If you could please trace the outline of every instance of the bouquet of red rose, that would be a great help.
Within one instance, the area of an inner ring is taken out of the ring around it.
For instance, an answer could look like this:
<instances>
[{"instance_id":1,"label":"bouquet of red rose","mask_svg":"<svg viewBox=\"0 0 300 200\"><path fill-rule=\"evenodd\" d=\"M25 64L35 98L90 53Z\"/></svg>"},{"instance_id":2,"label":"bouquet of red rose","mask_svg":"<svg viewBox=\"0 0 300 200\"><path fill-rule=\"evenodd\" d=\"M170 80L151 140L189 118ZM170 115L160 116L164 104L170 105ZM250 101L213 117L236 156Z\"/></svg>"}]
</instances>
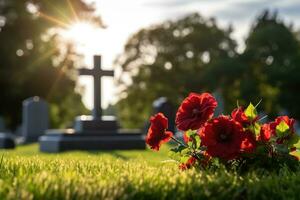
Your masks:
<instances>
[{"instance_id":1,"label":"bouquet of red rose","mask_svg":"<svg viewBox=\"0 0 300 200\"><path fill-rule=\"evenodd\" d=\"M159 151L161 144L173 140L178 145L171 149L173 159L179 163L179 167L183 170L194 167L201 168L208 168L217 163L222 163L229 167L237 166L247 168L255 167L272 168L283 165L294 166L298 164L298 158L292 152L296 151L295 145L298 141L298 136L295 132L294 126L295 120L286 116L277 117L273 122L262 124L259 117L255 106L250 103L247 108L239 107L232 111L231 116L222 115L213 117L217 102L211 94L207 93L197 94L192 92L182 103L179 108L176 115L176 125L178 130L182 131L184 142L179 140L174 137L172 132L167 131L168 125L168 120L161 112L150 118L151 125L146 138L146 143L154 150Z\"/></svg>"}]
</instances>

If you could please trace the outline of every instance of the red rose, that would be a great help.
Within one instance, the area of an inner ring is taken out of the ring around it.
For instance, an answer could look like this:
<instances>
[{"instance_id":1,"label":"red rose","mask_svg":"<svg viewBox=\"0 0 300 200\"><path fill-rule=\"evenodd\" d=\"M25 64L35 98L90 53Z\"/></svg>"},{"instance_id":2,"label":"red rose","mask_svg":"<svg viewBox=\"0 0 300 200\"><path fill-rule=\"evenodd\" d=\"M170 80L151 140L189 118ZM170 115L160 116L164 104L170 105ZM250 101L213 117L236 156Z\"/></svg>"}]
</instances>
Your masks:
<instances>
[{"instance_id":1,"label":"red rose","mask_svg":"<svg viewBox=\"0 0 300 200\"><path fill-rule=\"evenodd\" d=\"M291 135L295 133L294 126L295 120L291 118L291 119L287 116L279 116L281 117L277 117L274 122L271 122L267 124L264 124L261 129L260 134L258 138L258 140L265 142L267 142L270 140L271 136L276 136L276 126L280 124L283 120L289 127ZM282 139L281 139L277 140L277 143L282 143ZM287 139L288 138L283 138L283 139ZM289 137L290 135L286 136Z\"/></svg>"},{"instance_id":2,"label":"red rose","mask_svg":"<svg viewBox=\"0 0 300 200\"><path fill-rule=\"evenodd\" d=\"M243 125L249 125L250 123L250 121L246 115L245 116L244 109L241 107L237 107L239 108L234 109L231 114L232 119L242 124Z\"/></svg>"},{"instance_id":3,"label":"red rose","mask_svg":"<svg viewBox=\"0 0 300 200\"><path fill-rule=\"evenodd\" d=\"M179 108L176 115L176 124L178 129L184 131L186 131L190 129L195 130L200 128L206 121L212 117L215 109L217 105L217 101L215 99L211 94L207 93L198 94L194 93L191 93L182 103Z\"/></svg>"},{"instance_id":4,"label":"red rose","mask_svg":"<svg viewBox=\"0 0 300 200\"><path fill-rule=\"evenodd\" d=\"M276 124L273 122L267 124L263 124L260 131L260 136L259 134L258 140L264 142L268 142L270 140L271 136L274 136L275 134Z\"/></svg>"},{"instance_id":5,"label":"red rose","mask_svg":"<svg viewBox=\"0 0 300 200\"><path fill-rule=\"evenodd\" d=\"M230 160L235 158L242 152L248 152L252 150L255 146L254 141L251 139L249 134L244 132L241 124L231 119L227 116L219 116L211 121L206 123L203 128L199 130L199 132L201 139L201 145L206 146L208 155L214 157L218 157L226 160Z\"/></svg>"},{"instance_id":6,"label":"red rose","mask_svg":"<svg viewBox=\"0 0 300 200\"><path fill-rule=\"evenodd\" d=\"M256 147L256 140L254 135L251 131L247 130L249 131L245 131L243 135L243 140L241 146L241 152L246 153L253 153Z\"/></svg>"},{"instance_id":7,"label":"red rose","mask_svg":"<svg viewBox=\"0 0 300 200\"><path fill-rule=\"evenodd\" d=\"M151 125L148 131L146 139L146 143L151 147L151 149L158 151L162 143L165 143L169 141L173 135L173 133L165 130L168 128L168 120L161 112L150 118Z\"/></svg>"}]
</instances>

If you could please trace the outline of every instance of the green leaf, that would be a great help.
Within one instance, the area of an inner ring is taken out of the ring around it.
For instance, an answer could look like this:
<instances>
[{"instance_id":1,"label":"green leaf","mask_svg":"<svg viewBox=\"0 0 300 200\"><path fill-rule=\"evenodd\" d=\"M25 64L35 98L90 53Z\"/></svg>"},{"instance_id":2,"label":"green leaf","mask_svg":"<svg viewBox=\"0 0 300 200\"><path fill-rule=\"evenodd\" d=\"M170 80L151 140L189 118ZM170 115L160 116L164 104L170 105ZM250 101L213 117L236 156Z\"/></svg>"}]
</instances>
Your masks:
<instances>
[{"instance_id":1,"label":"green leaf","mask_svg":"<svg viewBox=\"0 0 300 200\"><path fill-rule=\"evenodd\" d=\"M255 119L257 117L257 113L256 109L253 105L251 102L244 112L247 117L251 120Z\"/></svg>"},{"instance_id":2,"label":"green leaf","mask_svg":"<svg viewBox=\"0 0 300 200\"><path fill-rule=\"evenodd\" d=\"M169 151L168 153L168 157L177 161L180 162L181 155L178 153L172 152L174 151Z\"/></svg>"},{"instance_id":3,"label":"green leaf","mask_svg":"<svg viewBox=\"0 0 300 200\"><path fill-rule=\"evenodd\" d=\"M268 151L265 145L258 145L256 149L257 154L258 153L262 153L260 154L264 153L268 152Z\"/></svg>"},{"instance_id":4,"label":"green leaf","mask_svg":"<svg viewBox=\"0 0 300 200\"><path fill-rule=\"evenodd\" d=\"M183 149L180 153L182 154L180 155L189 155L190 153L190 149L188 148Z\"/></svg>"},{"instance_id":5,"label":"green leaf","mask_svg":"<svg viewBox=\"0 0 300 200\"><path fill-rule=\"evenodd\" d=\"M261 126L260 124L256 122L256 123L253 124L249 126L249 130L257 136L260 134Z\"/></svg>"},{"instance_id":6,"label":"green leaf","mask_svg":"<svg viewBox=\"0 0 300 200\"><path fill-rule=\"evenodd\" d=\"M189 147L193 148L194 144L194 142L193 141L189 141L188 144Z\"/></svg>"},{"instance_id":7,"label":"green leaf","mask_svg":"<svg viewBox=\"0 0 300 200\"><path fill-rule=\"evenodd\" d=\"M289 128L288 124L284 121L281 121L280 124L279 123L276 127L276 134L279 138L287 136L289 133Z\"/></svg>"},{"instance_id":8,"label":"green leaf","mask_svg":"<svg viewBox=\"0 0 300 200\"><path fill-rule=\"evenodd\" d=\"M196 149L200 148L201 143L201 139L199 135L196 135L195 137Z\"/></svg>"},{"instance_id":9,"label":"green leaf","mask_svg":"<svg viewBox=\"0 0 300 200\"><path fill-rule=\"evenodd\" d=\"M289 149L286 145L282 144L276 144L275 146L275 150L280 153L287 154L289 153Z\"/></svg>"},{"instance_id":10,"label":"green leaf","mask_svg":"<svg viewBox=\"0 0 300 200\"><path fill-rule=\"evenodd\" d=\"M193 130L189 129L191 130L186 131L185 133L187 137L191 137L195 135L196 133L197 135L197 131Z\"/></svg>"},{"instance_id":11,"label":"green leaf","mask_svg":"<svg viewBox=\"0 0 300 200\"><path fill-rule=\"evenodd\" d=\"M255 123L254 125L254 129L255 133L256 136L260 134L261 129L261 125L259 123Z\"/></svg>"},{"instance_id":12,"label":"green leaf","mask_svg":"<svg viewBox=\"0 0 300 200\"><path fill-rule=\"evenodd\" d=\"M175 147L170 149L172 152L178 153L179 151L179 153L186 148L186 147L182 145L179 145Z\"/></svg>"},{"instance_id":13,"label":"green leaf","mask_svg":"<svg viewBox=\"0 0 300 200\"><path fill-rule=\"evenodd\" d=\"M180 161L181 163L185 163L189 160L190 156L182 156L180 159Z\"/></svg>"}]
</instances>

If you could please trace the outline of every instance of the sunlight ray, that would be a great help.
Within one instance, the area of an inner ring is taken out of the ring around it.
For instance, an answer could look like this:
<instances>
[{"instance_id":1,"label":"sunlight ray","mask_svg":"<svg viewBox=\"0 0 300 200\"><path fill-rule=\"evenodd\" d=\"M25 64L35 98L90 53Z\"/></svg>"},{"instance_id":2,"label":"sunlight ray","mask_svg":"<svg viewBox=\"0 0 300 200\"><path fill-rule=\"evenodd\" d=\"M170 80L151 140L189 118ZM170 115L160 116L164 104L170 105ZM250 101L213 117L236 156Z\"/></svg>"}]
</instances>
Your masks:
<instances>
[{"instance_id":1,"label":"sunlight ray","mask_svg":"<svg viewBox=\"0 0 300 200\"><path fill-rule=\"evenodd\" d=\"M71 2L69 1L71 0L67 0L69 6L74 16L76 22L77 21L78 23L79 19L79 18Z\"/></svg>"},{"instance_id":2,"label":"sunlight ray","mask_svg":"<svg viewBox=\"0 0 300 200\"><path fill-rule=\"evenodd\" d=\"M65 12L60 9L59 9L53 5L50 3L52 2L46 1L47 5L54 9L65 21L71 21L70 17L68 17L65 13Z\"/></svg>"},{"instance_id":3,"label":"sunlight ray","mask_svg":"<svg viewBox=\"0 0 300 200\"><path fill-rule=\"evenodd\" d=\"M50 101L52 97L53 93L57 88L57 86L59 82L60 81L63 74L64 74L65 68L68 66L65 64L65 60L61 65L63 67L60 67L58 75L54 81L51 88L49 90L48 94L46 98L46 100Z\"/></svg>"},{"instance_id":4,"label":"sunlight ray","mask_svg":"<svg viewBox=\"0 0 300 200\"><path fill-rule=\"evenodd\" d=\"M31 63L30 67L34 67L40 64L45 60L49 58L50 58L50 56L57 50L53 48L52 48L43 55L39 57L39 58L35 60Z\"/></svg>"},{"instance_id":5,"label":"sunlight ray","mask_svg":"<svg viewBox=\"0 0 300 200\"><path fill-rule=\"evenodd\" d=\"M65 28L68 28L69 26L68 24L61 21L51 16L45 14L41 12L38 13L38 14L45 19L47 19L47 20L52 22L56 24Z\"/></svg>"}]
</instances>

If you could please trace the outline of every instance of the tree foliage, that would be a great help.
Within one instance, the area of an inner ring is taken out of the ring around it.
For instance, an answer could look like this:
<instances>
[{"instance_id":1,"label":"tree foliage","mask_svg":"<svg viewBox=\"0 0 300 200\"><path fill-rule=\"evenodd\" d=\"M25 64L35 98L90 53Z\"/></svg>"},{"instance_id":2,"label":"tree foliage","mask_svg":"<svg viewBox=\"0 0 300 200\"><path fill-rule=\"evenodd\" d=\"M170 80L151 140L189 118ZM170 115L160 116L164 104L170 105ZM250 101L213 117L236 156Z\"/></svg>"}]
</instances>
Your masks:
<instances>
[{"instance_id":1,"label":"tree foliage","mask_svg":"<svg viewBox=\"0 0 300 200\"><path fill-rule=\"evenodd\" d=\"M128 79L121 77L120 81L126 88L123 92L124 98L120 100L118 104L119 110L119 115L125 126L132 127L137 125L141 126L148 117L151 111L151 105L153 100L161 96L167 97L170 101L176 105L190 92L196 92L210 90L207 77L208 69L216 60L222 60L229 62L236 54L235 50L236 44L230 37L231 29L223 30L218 27L214 19L205 19L197 14L193 14L177 21L169 21L140 31L132 36L128 41L125 47L124 54L118 58L118 62L124 71L130 79L131 83L127 85Z\"/></svg>"},{"instance_id":2,"label":"tree foliage","mask_svg":"<svg viewBox=\"0 0 300 200\"><path fill-rule=\"evenodd\" d=\"M268 11L264 11L256 20L251 29L248 37L246 40L246 48L241 57L245 66L247 67L244 73L248 78L241 82L242 88L240 89L242 93L240 97L251 99L256 96L260 96L263 100L263 105L268 114L275 115L279 112L285 110L289 112L291 116L300 119L300 111L298 103L300 99L299 89L298 87L300 83L300 65L299 61L300 57L300 48L299 43L291 26L288 26L278 17L277 12L272 13Z\"/></svg>"},{"instance_id":3,"label":"tree foliage","mask_svg":"<svg viewBox=\"0 0 300 200\"><path fill-rule=\"evenodd\" d=\"M90 5L88 5L81 0L67 1L69 0L2 0L0 3L0 39L1 43L0 50L0 88L1 94L0 115L4 116L6 121L11 128L15 127L20 121L22 105L22 101L26 98L37 95L47 100L50 104L51 119L53 126L63 126L81 112L85 112L86 110L81 101L81 96L74 92L75 84L74 62L79 60L81 56L76 54L72 45L62 41L56 31L62 24L69 24L73 21L81 19L89 19L96 23L101 23L101 20L93 14L94 8Z\"/></svg>"},{"instance_id":4,"label":"tree foliage","mask_svg":"<svg viewBox=\"0 0 300 200\"><path fill-rule=\"evenodd\" d=\"M240 53L236 53L236 42L230 36L232 30L230 26L224 29L218 27L214 19L205 19L197 14L193 14L176 21L170 21L141 30L135 34L128 40L123 53L117 60L124 72L120 82L124 89L121 93L122 98L117 104L119 116L122 120L124 125L129 127L140 126L149 117L153 100L161 96L167 97L177 106L189 92L217 92L221 94L225 103L225 113L235 107L238 99L240 105L245 105L246 101L257 102L262 98L262 109L272 116L277 114L284 110L288 111L294 118L300 118L300 108L298 104L300 96L298 87L300 84L299 43L291 26L287 26L276 14L265 10L254 22L245 43L245 50Z\"/></svg>"}]
</instances>

